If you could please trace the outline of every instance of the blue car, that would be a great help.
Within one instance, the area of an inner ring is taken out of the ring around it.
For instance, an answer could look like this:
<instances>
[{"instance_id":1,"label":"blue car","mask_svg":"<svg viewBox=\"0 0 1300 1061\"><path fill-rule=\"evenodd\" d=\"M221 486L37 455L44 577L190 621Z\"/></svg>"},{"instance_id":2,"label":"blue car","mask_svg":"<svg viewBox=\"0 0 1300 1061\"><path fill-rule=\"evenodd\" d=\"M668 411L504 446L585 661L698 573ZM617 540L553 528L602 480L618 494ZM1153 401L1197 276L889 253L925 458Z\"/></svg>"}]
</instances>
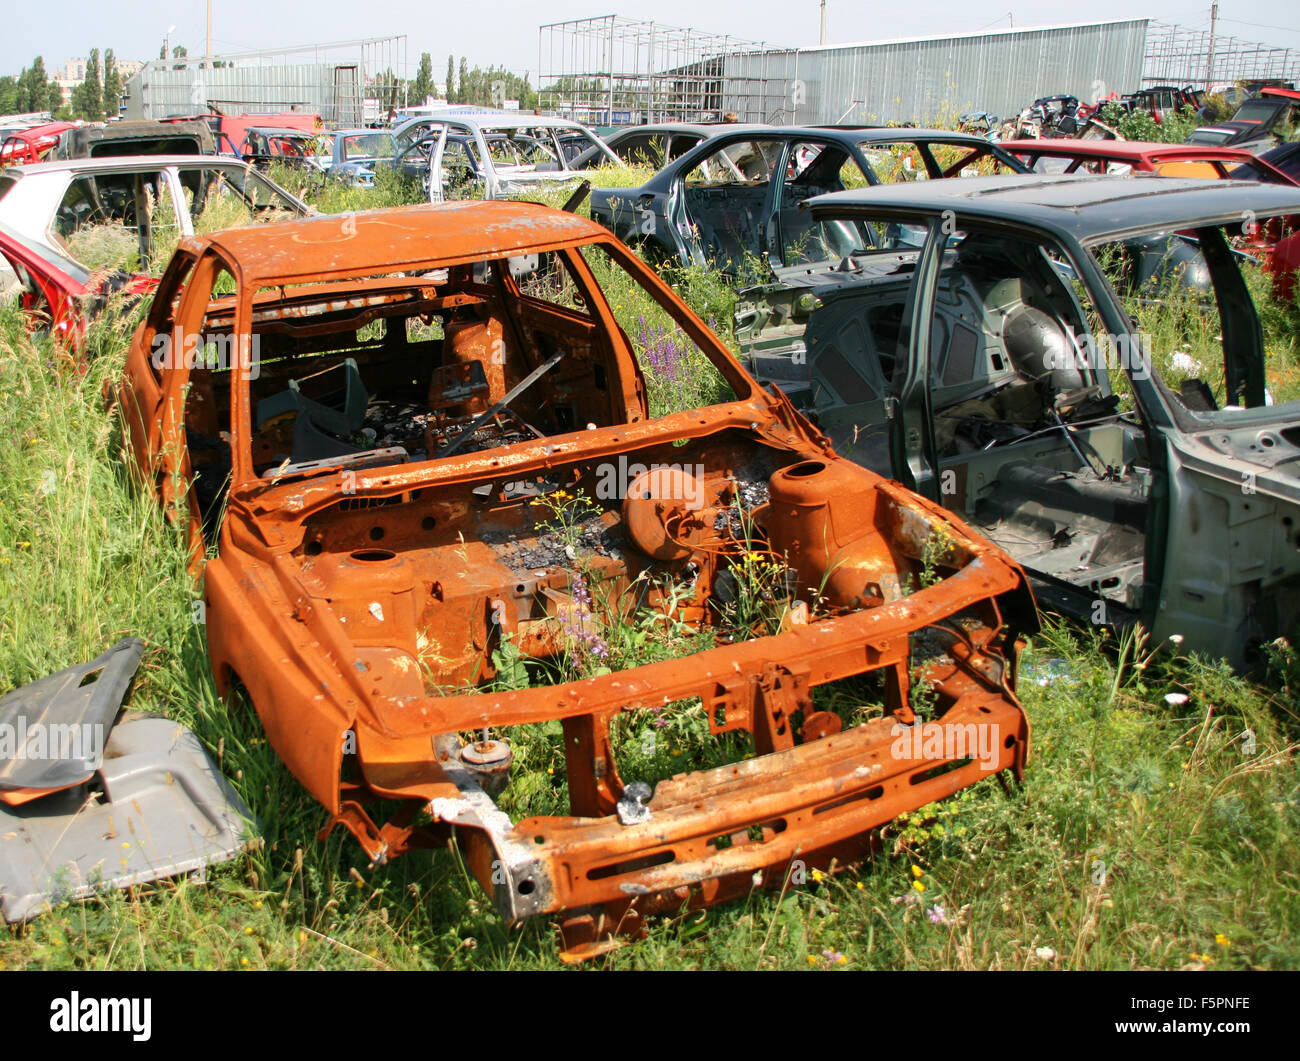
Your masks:
<instances>
[{"instance_id":1,"label":"blue car","mask_svg":"<svg viewBox=\"0 0 1300 1061\"><path fill-rule=\"evenodd\" d=\"M333 135L333 149L328 176L356 186L373 187L376 166L381 163L392 164L396 152L392 133L362 128L339 131Z\"/></svg>"}]
</instances>

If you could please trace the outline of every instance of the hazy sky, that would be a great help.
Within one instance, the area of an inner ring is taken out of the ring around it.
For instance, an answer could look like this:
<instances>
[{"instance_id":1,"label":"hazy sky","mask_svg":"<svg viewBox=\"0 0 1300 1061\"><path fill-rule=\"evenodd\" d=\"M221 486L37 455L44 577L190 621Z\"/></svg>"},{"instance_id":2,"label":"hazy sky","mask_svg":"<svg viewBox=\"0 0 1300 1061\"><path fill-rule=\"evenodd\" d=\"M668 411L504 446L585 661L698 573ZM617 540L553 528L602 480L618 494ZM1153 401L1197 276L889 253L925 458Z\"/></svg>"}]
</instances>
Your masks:
<instances>
[{"instance_id":1,"label":"hazy sky","mask_svg":"<svg viewBox=\"0 0 1300 1061\"><path fill-rule=\"evenodd\" d=\"M467 56L471 66L501 64L520 73L528 71L536 83L540 23L615 13L778 45L816 45L819 31L819 0L717 0L710 4L677 0L632 5L625 0L548 0L544 2L402 3L395 0L321 0L311 5L263 0L214 0L213 36L215 53L406 34L410 77L423 50L433 53L435 79L442 80L448 53ZM171 43L185 45L191 57L203 54L207 3L194 0L132 0L128 3L72 0L49 9L24 4L22 18L9 18L0 45L0 73L16 73L40 54L48 67L61 66L67 58L86 55L91 47L111 48L122 58L155 59L167 28L175 24ZM1046 0L1010 7L1012 0L971 0L960 5L828 1L828 44L1008 27L1087 21L1150 17L1192 28L1208 27L1210 4L1197 7L1183 0L1136 5L1128 0ZM1220 31L1226 35L1300 49L1300 14L1295 0L1226 1L1220 4Z\"/></svg>"}]
</instances>

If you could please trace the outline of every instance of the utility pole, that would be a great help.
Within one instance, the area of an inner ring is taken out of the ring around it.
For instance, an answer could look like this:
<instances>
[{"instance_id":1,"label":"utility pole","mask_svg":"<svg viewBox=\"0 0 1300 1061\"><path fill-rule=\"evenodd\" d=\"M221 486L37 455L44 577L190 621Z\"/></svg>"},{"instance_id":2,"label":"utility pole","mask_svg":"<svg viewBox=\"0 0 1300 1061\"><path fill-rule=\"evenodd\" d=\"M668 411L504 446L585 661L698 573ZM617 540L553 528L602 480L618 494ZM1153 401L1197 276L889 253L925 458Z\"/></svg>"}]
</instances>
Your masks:
<instances>
[{"instance_id":1,"label":"utility pole","mask_svg":"<svg viewBox=\"0 0 1300 1061\"><path fill-rule=\"evenodd\" d=\"M1215 1L1211 7L1211 13L1206 72L1206 89L1208 90L1213 81L1214 59L1217 15L1219 5Z\"/></svg>"},{"instance_id":2,"label":"utility pole","mask_svg":"<svg viewBox=\"0 0 1300 1061\"><path fill-rule=\"evenodd\" d=\"M211 68L213 55L212 46L212 0L207 0L206 41L206 51L207 65Z\"/></svg>"},{"instance_id":3,"label":"utility pole","mask_svg":"<svg viewBox=\"0 0 1300 1061\"><path fill-rule=\"evenodd\" d=\"M820 44L824 46L827 42L827 23L826 0L821 0L820 7Z\"/></svg>"}]
</instances>

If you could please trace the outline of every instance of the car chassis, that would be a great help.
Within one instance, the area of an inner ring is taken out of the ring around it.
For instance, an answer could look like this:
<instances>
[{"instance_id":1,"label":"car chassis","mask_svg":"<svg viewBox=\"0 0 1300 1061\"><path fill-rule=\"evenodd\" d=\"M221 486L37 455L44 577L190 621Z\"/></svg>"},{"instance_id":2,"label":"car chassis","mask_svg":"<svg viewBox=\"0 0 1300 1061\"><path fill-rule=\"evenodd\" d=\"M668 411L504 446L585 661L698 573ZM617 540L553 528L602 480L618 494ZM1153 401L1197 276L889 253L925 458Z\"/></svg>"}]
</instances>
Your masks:
<instances>
[{"instance_id":1,"label":"car chassis","mask_svg":"<svg viewBox=\"0 0 1300 1061\"><path fill-rule=\"evenodd\" d=\"M410 850L456 844L505 921L561 913L566 960L587 958L640 929L642 918L784 885L797 858L810 870L862 857L888 822L990 775L1024 770L1030 726L1014 693L1018 637L1036 628L1036 611L1021 568L944 509L841 457L780 393L761 390L708 328L634 255L593 222L531 204L490 202L378 211L184 240L134 338L120 399L137 465L172 517L188 528L196 572L201 568L209 654L219 690L244 685L278 755L331 816L322 836L343 825L377 865ZM721 639L698 653L518 690L494 684L494 651L509 639L532 661L563 653L582 573L698 628L708 627L728 576L754 550L783 561L795 601L775 633ZM309 360L349 373L347 358L372 383L416 378L438 418L422 439L304 460L296 448L283 460L259 407ZM634 351L584 254L595 248L633 277L719 369L736 400L652 419ZM621 777L609 731L619 713L699 698L712 736L749 734L753 753L649 785ZM581 570L569 555L539 564L528 504L560 488L593 492L604 468L623 459L643 465L623 498L602 505L593 525L604 543ZM571 814L513 819L493 799L508 780L510 747L486 731L560 723ZM897 738L917 721L915 689L945 726L997 728L992 762L961 753L930 755ZM154 357L161 339L196 331L260 341L260 369ZM852 727L813 702L819 686L874 671L880 680L882 715ZM576 309L524 293L515 263L561 262L582 293ZM731 529L746 484L759 484L751 534ZM403 320L440 318L443 338L412 341ZM693 586L687 598L670 597L654 581L666 573ZM368 347L356 337L376 320L388 321L386 336ZM530 430L500 434L506 404ZM237 295L213 296L214 277L231 275ZM466 399L464 383L482 380L487 392ZM216 438L229 427L229 466Z\"/></svg>"}]
</instances>

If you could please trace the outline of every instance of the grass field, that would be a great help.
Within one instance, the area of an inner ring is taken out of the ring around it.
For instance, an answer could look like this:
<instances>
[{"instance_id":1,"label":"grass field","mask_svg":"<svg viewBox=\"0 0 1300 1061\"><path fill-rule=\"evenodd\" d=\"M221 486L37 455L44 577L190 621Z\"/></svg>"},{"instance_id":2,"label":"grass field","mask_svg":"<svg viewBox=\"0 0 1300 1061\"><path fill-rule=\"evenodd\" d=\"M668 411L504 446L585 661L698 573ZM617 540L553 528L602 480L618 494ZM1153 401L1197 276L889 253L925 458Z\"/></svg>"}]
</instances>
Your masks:
<instances>
[{"instance_id":1,"label":"grass field","mask_svg":"<svg viewBox=\"0 0 1300 1061\"><path fill-rule=\"evenodd\" d=\"M991 779L896 824L877 858L862 866L682 917L652 921L647 937L592 963L594 967L680 969L1295 968L1300 966L1300 788L1294 760L1300 728L1300 656L1285 643L1273 646L1267 671L1246 682L1223 666L1136 639L1103 645L1104 632L1050 623L1025 655L1020 691L1034 731L1026 783L1008 794ZM558 933L544 920L507 932L453 851L411 856L371 869L357 844L340 832L317 842L324 815L271 752L249 707L222 704L214 694L181 540L127 481L118 424L104 409L103 388L121 372L131 322L104 318L91 329L89 370L72 374L45 341L29 337L16 311L0 311L0 417L10 441L0 449L0 689L6 690L97 654L128 633L150 645L129 705L192 725L263 824L248 856L211 871L205 881L166 881L59 907L43 918L0 934L0 969L122 969L557 968ZM730 294L703 272L676 276L676 285L702 315L728 327ZM700 752L698 731L685 723L664 730L663 749L688 764ZM333 210L389 204L403 195L383 185L370 195L331 190ZM538 799L559 799L559 776L529 774ZM1294 334L1294 318L1273 310L1276 335Z\"/></svg>"}]
</instances>

